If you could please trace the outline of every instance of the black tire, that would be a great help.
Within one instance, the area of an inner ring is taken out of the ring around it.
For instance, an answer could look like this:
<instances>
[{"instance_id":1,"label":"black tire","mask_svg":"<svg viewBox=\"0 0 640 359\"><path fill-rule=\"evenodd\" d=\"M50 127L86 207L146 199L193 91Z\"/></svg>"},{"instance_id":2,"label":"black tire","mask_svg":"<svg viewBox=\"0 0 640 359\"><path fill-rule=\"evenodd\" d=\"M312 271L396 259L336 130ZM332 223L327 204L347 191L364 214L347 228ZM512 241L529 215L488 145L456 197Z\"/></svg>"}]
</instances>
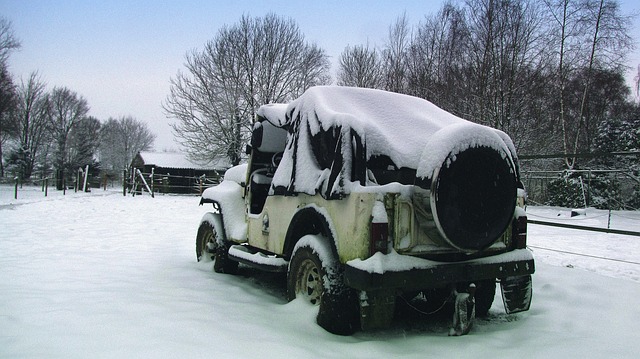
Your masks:
<instances>
[{"instance_id":1,"label":"black tire","mask_svg":"<svg viewBox=\"0 0 640 359\"><path fill-rule=\"evenodd\" d=\"M476 311L476 317L486 317L492 305L495 296L496 284L495 280L486 280L484 281L480 281L476 283L477 288L475 293Z\"/></svg>"},{"instance_id":2,"label":"black tire","mask_svg":"<svg viewBox=\"0 0 640 359\"><path fill-rule=\"evenodd\" d=\"M203 222L199 226L196 239L196 258L198 262L204 260L213 259L217 249L216 234L215 230L211 224L207 222Z\"/></svg>"},{"instance_id":3,"label":"black tire","mask_svg":"<svg viewBox=\"0 0 640 359\"><path fill-rule=\"evenodd\" d=\"M208 222L202 222L199 227L196 240L196 255L197 261L206 260L210 259L214 260L214 272L219 273L236 274L238 270L238 262L228 259L228 246L219 244L216 239L217 235L216 229Z\"/></svg>"},{"instance_id":4,"label":"black tire","mask_svg":"<svg viewBox=\"0 0 640 359\"><path fill-rule=\"evenodd\" d=\"M311 248L303 247L297 251L291 265L288 278L288 291L289 299L292 300L300 296L313 305L319 305L323 291L325 270L319 258Z\"/></svg>"},{"instance_id":5,"label":"black tire","mask_svg":"<svg viewBox=\"0 0 640 359\"><path fill-rule=\"evenodd\" d=\"M330 333L341 335L350 335L355 332L359 314L355 295L352 290L345 286L342 277L342 269L333 250L323 251L333 257L322 259L313 248L317 245L327 245L320 242L327 239L320 237L314 236L313 244L303 244L295 250L289 265L287 280L287 294L290 301L300 297L315 305L319 305L319 312L317 318L317 323Z\"/></svg>"}]
</instances>

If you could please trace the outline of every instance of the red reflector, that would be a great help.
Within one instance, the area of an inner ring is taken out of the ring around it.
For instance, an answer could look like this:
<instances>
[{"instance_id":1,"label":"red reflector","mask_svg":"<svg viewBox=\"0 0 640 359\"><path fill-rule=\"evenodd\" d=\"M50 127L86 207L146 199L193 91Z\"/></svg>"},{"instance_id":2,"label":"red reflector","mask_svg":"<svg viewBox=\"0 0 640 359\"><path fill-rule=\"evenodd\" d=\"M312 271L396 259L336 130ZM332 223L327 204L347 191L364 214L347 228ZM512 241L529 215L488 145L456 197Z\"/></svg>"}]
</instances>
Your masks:
<instances>
[{"instance_id":1,"label":"red reflector","mask_svg":"<svg viewBox=\"0 0 640 359\"><path fill-rule=\"evenodd\" d=\"M371 230L370 255L380 252L384 254L388 254L388 223L371 223Z\"/></svg>"}]
</instances>

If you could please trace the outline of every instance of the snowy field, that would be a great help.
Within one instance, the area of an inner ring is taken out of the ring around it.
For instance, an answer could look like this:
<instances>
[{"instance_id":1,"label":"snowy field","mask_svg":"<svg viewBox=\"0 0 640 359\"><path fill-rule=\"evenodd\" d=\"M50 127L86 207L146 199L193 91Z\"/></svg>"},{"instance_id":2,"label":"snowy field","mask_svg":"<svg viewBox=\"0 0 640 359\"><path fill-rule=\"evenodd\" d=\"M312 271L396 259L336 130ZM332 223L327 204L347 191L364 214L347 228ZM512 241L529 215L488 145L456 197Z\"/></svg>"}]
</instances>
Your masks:
<instances>
[{"instance_id":1,"label":"snowy field","mask_svg":"<svg viewBox=\"0 0 640 359\"><path fill-rule=\"evenodd\" d=\"M531 311L506 316L498 290L489 318L478 321L468 337L447 337L449 321L412 314L401 316L390 330L344 337L328 334L314 323L314 308L300 301L286 303L284 277L259 273L245 268L237 277L213 273L211 263L196 263L194 249L195 234L200 217L209 207L198 207L198 197L174 196L122 196L121 192L96 190L84 193L50 191L46 199L39 188L24 188L15 201L12 186L0 186L0 358L189 358L207 357L230 358L513 358L637 358L640 351L640 238L533 225L529 229L529 241L537 261ZM568 218L566 208L529 207L529 218L607 227L608 212L588 210L586 216ZM613 212L611 228L640 230L640 212Z\"/></svg>"}]
</instances>

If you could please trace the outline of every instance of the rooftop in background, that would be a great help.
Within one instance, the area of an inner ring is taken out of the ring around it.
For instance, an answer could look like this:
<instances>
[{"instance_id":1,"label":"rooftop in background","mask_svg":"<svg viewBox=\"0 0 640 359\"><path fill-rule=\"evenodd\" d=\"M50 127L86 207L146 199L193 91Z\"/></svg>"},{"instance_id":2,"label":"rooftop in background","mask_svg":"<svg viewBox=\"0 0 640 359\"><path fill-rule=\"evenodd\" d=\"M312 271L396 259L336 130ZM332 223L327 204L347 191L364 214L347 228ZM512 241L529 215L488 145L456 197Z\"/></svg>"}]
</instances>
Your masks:
<instances>
[{"instance_id":1,"label":"rooftop in background","mask_svg":"<svg viewBox=\"0 0 640 359\"><path fill-rule=\"evenodd\" d=\"M189 159L185 153L177 152L157 152L141 151L139 154L145 165L155 165L156 167L167 168L185 169L208 170L217 170L226 169L230 167L229 161L225 159L221 159L209 164L205 164L195 161Z\"/></svg>"}]
</instances>

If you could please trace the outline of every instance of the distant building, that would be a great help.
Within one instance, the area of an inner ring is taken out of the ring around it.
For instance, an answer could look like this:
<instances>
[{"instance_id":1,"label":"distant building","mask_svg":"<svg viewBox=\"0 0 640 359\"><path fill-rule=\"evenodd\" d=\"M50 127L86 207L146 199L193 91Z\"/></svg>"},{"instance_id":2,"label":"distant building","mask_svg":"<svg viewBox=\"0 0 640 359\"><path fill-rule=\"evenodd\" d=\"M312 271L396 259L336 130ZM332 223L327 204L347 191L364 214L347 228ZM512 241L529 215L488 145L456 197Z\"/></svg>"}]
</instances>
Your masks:
<instances>
[{"instance_id":1,"label":"distant building","mask_svg":"<svg viewBox=\"0 0 640 359\"><path fill-rule=\"evenodd\" d=\"M208 164L204 164L198 163L187 158L186 154L177 152L155 152L141 151L134 158L131 164L132 173L135 175L135 170L139 169L143 174L150 187L152 186L151 179L151 175L153 172L153 193L169 193L200 194L201 186L205 187L219 183L225 172L230 166L226 160L221 160ZM138 176L132 177L128 181L139 180ZM137 188L144 191L144 186L142 185Z\"/></svg>"}]
</instances>

